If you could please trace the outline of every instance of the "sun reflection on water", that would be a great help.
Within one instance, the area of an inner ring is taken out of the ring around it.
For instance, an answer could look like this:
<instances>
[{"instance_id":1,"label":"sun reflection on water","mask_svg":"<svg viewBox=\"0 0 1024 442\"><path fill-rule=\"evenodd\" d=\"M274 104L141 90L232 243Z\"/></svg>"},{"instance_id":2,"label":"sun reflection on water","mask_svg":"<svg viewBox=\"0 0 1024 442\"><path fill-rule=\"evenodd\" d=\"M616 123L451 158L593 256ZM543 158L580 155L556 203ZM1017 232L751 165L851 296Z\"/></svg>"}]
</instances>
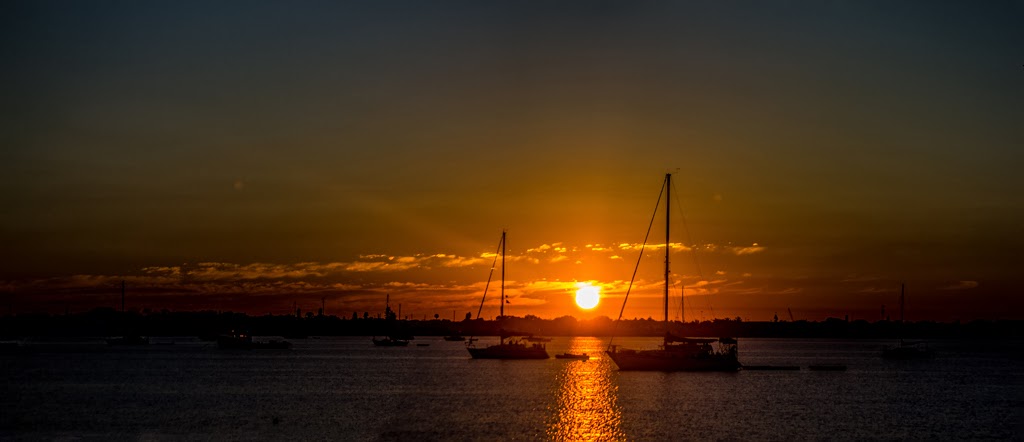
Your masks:
<instances>
[{"instance_id":1,"label":"sun reflection on water","mask_svg":"<svg viewBox=\"0 0 1024 442\"><path fill-rule=\"evenodd\" d=\"M621 440L627 438L621 427L622 417L617 401L617 381L611 361L603 354L604 344L600 339L589 337L575 337L570 342L566 352L578 354L587 353L592 357L588 360L566 360L558 373L558 381L557 404L547 431L549 438L556 440Z\"/></svg>"}]
</instances>

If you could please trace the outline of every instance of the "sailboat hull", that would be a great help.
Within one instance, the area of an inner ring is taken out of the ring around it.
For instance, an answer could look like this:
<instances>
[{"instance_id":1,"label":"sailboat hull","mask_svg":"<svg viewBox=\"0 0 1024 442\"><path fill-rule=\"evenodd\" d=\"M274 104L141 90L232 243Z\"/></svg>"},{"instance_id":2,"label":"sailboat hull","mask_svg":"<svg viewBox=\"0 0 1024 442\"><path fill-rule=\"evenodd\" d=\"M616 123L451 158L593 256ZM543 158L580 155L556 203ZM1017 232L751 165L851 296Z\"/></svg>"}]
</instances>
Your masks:
<instances>
[{"instance_id":1,"label":"sailboat hull","mask_svg":"<svg viewBox=\"0 0 1024 442\"><path fill-rule=\"evenodd\" d=\"M533 345L529 346L513 344L501 344L482 348L466 347L473 359L548 359L549 356L544 347L540 345Z\"/></svg>"},{"instance_id":2,"label":"sailboat hull","mask_svg":"<svg viewBox=\"0 0 1024 442\"><path fill-rule=\"evenodd\" d=\"M717 354L695 355L662 350L649 350L637 351L625 350L623 351L610 351L606 352L619 368L620 371L712 371L731 372L736 371L741 367L735 354Z\"/></svg>"},{"instance_id":3,"label":"sailboat hull","mask_svg":"<svg viewBox=\"0 0 1024 442\"><path fill-rule=\"evenodd\" d=\"M375 338L371 340L375 346L394 347L402 346L400 347L408 346L409 342L408 340L396 339L397 338L389 338L391 337L378 340Z\"/></svg>"},{"instance_id":4,"label":"sailboat hull","mask_svg":"<svg viewBox=\"0 0 1024 442\"><path fill-rule=\"evenodd\" d=\"M665 247L664 274L664 317L665 331L664 344L660 349L644 350L619 349L613 346L607 353L621 371L710 371L736 372L741 366L737 358L737 347L735 339L724 337L718 339L720 351L715 351L710 344L716 339L687 338L676 336L670 333L668 315L670 280L670 255L671 247ZM671 173L665 175L662 191L665 197L665 244L671 244L670 230L671 198Z\"/></svg>"}]
</instances>

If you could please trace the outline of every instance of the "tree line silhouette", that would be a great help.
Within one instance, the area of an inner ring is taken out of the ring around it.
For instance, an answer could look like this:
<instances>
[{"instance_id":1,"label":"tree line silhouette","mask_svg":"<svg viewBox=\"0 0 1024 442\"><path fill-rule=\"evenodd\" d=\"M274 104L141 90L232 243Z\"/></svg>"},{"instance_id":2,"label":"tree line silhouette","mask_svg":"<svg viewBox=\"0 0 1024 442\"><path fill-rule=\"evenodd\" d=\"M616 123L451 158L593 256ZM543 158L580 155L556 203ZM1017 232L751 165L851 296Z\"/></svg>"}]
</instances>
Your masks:
<instances>
[{"instance_id":1,"label":"tree line silhouette","mask_svg":"<svg viewBox=\"0 0 1024 442\"><path fill-rule=\"evenodd\" d=\"M195 311L120 312L110 308L97 308L87 312L58 315L40 313L0 316L0 337L11 338L36 336L69 337L108 336L130 333L149 336L214 336L232 331L243 331L255 335L293 337L316 336L359 336L382 335L397 330L407 336L432 336L461 335L494 336L502 333L545 336L662 336L665 331L665 323L650 318L615 321L607 317L580 320L568 315L552 319L544 319L531 315L523 317L508 316L491 320L465 318L457 321L437 318L398 320L358 313L343 317L313 314L251 316L243 313L212 311ZM943 323L929 321L905 322L882 320L875 322L829 318L823 321L745 321L738 317L684 323L676 321L670 325L674 333L690 336L844 338L962 338L975 337L998 338L1024 338L1024 320L979 320L963 323L959 322Z\"/></svg>"}]
</instances>

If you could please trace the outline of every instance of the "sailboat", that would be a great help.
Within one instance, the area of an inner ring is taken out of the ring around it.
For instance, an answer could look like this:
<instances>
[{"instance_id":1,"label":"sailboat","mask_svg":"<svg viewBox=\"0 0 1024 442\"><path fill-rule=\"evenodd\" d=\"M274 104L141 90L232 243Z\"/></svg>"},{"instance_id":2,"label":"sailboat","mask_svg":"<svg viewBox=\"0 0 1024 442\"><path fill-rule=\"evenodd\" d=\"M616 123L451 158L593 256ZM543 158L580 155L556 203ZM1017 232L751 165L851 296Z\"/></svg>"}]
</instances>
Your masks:
<instances>
[{"instance_id":1,"label":"sailboat","mask_svg":"<svg viewBox=\"0 0 1024 442\"><path fill-rule=\"evenodd\" d=\"M666 174L662 189L666 199L665 275L664 300L664 321L666 329L662 345L655 349L639 350L621 348L610 344L606 353L615 363L621 371L735 371L739 369L737 342L734 338L724 337L715 339L707 338L689 338L673 335L669 329L668 313L670 245L670 208L671 174ZM712 344L717 341L717 349Z\"/></svg>"},{"instance_id":2,"label":"sailboat","mask_svg":"<svg viewBox=\"0 0 1024 442\"><path fill-rule=\"evenodd\" d=\"M390 309L389 298L389 293L386 298L385 322L388 333L385 337L378 339L375 335L372 339L373 345L378 346L392 347L399 346L408 346L409 340L397 336L393 334L394 323L396 320L397 316L394 311Z\"/></svg>"},{"instance_id":3,"label":"sailboat","mask_svg":"<svg viewBox=\"0 0 1024 442\"><path fill-rule=\"evenodd\" d=\"M899 302L900 308L900 337L896 346L890 347L883 350L882 357L886 359L900 360L911 359L924 359L933 357L932 351L920 342L912 342L904 341L903 336L902 329L904 321L905 293L903 283L901 287Z\"/></svg>"},{"instance_id":4,"label":"sailboat","mask_svg":"<svg viewBox=\"0 0 1024 442\"><path fill-rule=\"evenodd\" d=\"M148 337L135 334L126 333L125 335L114 337L110 337L106 339L106 344L113 346L136 346L149 345L150 341ZM125 299L126 285L125 281L122 281L121 288L121 321L125 321Z\"/></svg>"},{"instance_id":5,"label":"sailboat","mask_svg":"<svg viewBox=\"0 0 1024 442\"><path fill-rule=\"evenodd\" d=\"M481 348L474 345L476 339L470 338L467 344L467 349L473 359L548 359L549 357L544 343L529 343L522 337L507 334L503 329L499 333L499 344ZM500 255L502 260L501 285L499 320L504 317L504 311L505 297L504 293L505 271L505 255L506 233L503 229L499 245ZM486 297L487 288L486 285L481 303L481 310ZM480 317L480 311L476 317ZM487 285L489 286L490 278Z\"/></svg>"}]
</instances>

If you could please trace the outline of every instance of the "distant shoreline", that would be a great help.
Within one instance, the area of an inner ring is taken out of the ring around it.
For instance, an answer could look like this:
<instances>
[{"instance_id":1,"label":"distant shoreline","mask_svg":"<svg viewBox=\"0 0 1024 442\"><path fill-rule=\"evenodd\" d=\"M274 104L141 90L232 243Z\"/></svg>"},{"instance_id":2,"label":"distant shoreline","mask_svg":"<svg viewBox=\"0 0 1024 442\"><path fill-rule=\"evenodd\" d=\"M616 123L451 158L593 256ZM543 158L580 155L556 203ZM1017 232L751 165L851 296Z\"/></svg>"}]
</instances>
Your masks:
<instances>
[{"instance_id":1,"label":"distant shoreline","mask_svg":"<svg viewBox=\"0 0 1024 442\"><path fill-rule=\"evenodd\" d=\"M294 316L290 315L251 316L243 313L207 311L193 312L173 312L165 311L142 314L135 312L119 312L103 307L88 312L64 315L32 314L0 316L0 338L11 339L26 337L72 337L133 335L152 336L214 336L237 330L256 335L294 337L317 336L366 336L394 334L413 336L439 336L458 335L493 336L501 333L546 336L614 336L651 337L662 336L665 331L665 323L652 319L627 319L617 322L605 317L581 320L568 316L552 319L543 319L532 316L503 318L495 320L478 319L457 321L445 319L410 320L386 320L369 316L352 318L321 315ZM852 320L830 318L823 321L746 321L737 318L683 323L674 320L670 326L674 333L689 336L712 336L780 338L920 339L951 338L1024 339L1024 320L983 320L943 323L928 321L909 322Z\"/></svg>"}]
</instances>

